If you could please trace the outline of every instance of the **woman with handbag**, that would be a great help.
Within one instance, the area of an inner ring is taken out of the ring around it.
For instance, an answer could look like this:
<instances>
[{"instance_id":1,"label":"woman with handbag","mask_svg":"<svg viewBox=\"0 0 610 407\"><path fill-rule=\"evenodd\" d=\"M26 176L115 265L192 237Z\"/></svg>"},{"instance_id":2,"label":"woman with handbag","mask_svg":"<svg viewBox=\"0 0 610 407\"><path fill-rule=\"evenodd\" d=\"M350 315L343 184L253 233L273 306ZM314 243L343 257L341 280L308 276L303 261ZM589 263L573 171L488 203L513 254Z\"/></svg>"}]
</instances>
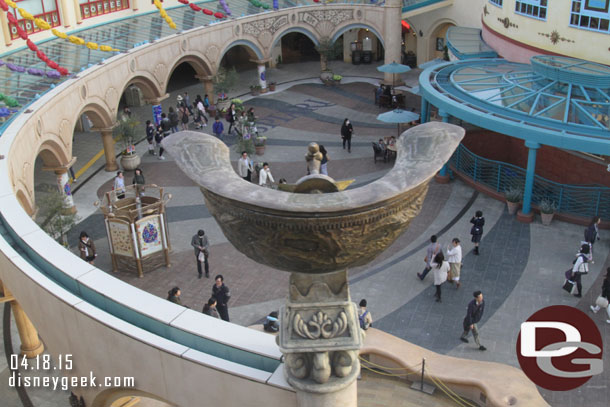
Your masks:
<instances>
[{"instance_id":1,"label":"woman with handbag","mask_svg":"<svg viewBox=\"0 0 610 407\"><path fill-rule=\"evenodd\" d=\"M444 256L442 250L435 255L432 265L434 280L434 285L436 290L435 295L437 302L442 302L441 297L441 285L447 280L448 274L450 267L449 262L445 261Z\"/></svg>"},{"instance_id":2,"label":"woman with handbag","mask_svg":"<svg viewBox=\"0 0 610 407\"><path fill-rule=\"evenodd\" d=\"M485 223L485 219L484 219L482 211L478 210L480 211L476 211L475 216L471 218L470 223L474 224L473 225L470 232L472 236L471 241L475 244L474 251L474 255L479 255L479 245L483 232L483 227Z\"/></svg>"},{"instance_id":3,"label":"woman with handbag","mask_svg":"<svg viewBox=\"0 0 610 407\"><path fill-rule=\"evenodd\" d=\"M582 289L581 276L588 273L588 263L589 259L590 247L588 244L583 244L574 262L572 270L572 277L570 280L576 284L577 292L574 296L579 298L582 297Z\"/></svg>"},{"instance_id":4,"label":"woman with handbag","mask_svg":"<svg viewBox=\"0 0 610 407\"><path fill-rule=\"evenodd\" d=\"M610 295L610 267L608 267L606 275L602 283L602 290L601 295L597 297L596 304L589 306L593 313L597 313L601 308L605 308L607 312L609 318L605 321L610 324L610 307L609 303Z\"/></svg>"}]
</instances>

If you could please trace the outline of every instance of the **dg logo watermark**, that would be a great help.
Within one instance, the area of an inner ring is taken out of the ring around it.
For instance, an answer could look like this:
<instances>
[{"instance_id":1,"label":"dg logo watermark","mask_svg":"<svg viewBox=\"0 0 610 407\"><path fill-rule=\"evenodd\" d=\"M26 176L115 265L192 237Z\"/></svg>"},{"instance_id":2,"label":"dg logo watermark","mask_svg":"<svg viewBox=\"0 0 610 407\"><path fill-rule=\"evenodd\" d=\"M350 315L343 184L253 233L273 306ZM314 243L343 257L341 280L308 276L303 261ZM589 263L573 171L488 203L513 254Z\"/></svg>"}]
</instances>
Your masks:
<instances>
[{"instance_id":1,"label":"dg logo watermark","mask_svg":"<svg viewBox=\"0 0 610 407\"><path fill-rule=\"evenodd\" d=\"M519 363L524 373L536 384L546 389L554 391L565 391L574 389L584 384L594 375L602 373L603 369L603 345L600 332L594 322L583 312L575 308L567 306L550 306L536 312L527 321L522 323L516 347Z\"/></svg>"}]
</instances>

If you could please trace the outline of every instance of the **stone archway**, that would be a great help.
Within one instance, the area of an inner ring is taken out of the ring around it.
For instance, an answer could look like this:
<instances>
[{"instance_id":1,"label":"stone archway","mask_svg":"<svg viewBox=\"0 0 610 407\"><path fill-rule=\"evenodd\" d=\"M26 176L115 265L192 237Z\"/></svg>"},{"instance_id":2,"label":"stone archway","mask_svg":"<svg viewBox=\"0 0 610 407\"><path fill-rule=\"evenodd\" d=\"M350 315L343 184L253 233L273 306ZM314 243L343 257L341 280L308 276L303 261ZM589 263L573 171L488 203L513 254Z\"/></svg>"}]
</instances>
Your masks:
<instances>
[{"instance_id":1,"label":"stone archway","mask_svg":"<svg viewBox=\"0 0 610 407\"><path fill-rule=\"evenodd\" d=\"M443 19L436 22L430 27L434 27L430 30L429 29L430 34L427 39L427 61L437 58L443 59L444 55L445 39L446 33L448 28L452 26L456 26L456 24L453 20L447 19Z\"/></svg>"},{"instance_id":2,"label":"stone archway","mask_svg":"<svg viewBox=\"0 0 610 407\"><path fill-rule=\"evenodd\" d=\"M86 117L90 123L85 127L88 131L97 132L101 134L103 148L106 162L105 167L105 171L116 171L118 167L114 145L112 130L116 122L116 117L120 96L113 87L108 89L112 91L112 97L106 97L106 104L98 100L90 100L74 117L72 121L74 124L70 129L69 135L71 144L76 123ZM68 134L61 136L66 137Z\"/></svg>"}]
</instances>

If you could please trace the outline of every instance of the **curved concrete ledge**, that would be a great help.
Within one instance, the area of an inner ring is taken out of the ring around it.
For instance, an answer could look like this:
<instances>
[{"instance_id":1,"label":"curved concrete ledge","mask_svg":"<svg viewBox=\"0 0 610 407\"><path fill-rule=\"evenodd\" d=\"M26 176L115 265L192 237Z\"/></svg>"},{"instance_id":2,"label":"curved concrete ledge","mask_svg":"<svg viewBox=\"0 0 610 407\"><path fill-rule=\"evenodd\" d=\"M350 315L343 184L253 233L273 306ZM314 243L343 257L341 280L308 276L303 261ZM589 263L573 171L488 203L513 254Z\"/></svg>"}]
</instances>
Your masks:
<instances>
[{"instance_id":1,"label":"curved concrete ledge","mask_svg":"<svg viewBox=\"0 0 610 407\"><path fill-rule=\"evenodd\" d=\"M371 362L386 366L390 363L416 372L420 370L422 358L426 359L426 376L430 375L441 381L458 394L475 402L480 405L489 406L509 406L542 407L549 406L539 393L535 385L518 369L504 364L464 359L442 355L410 343L380 330L372 328L367 330L363 348L359 351L361 355L371 355Z\"/></svg>"}]
</instances>

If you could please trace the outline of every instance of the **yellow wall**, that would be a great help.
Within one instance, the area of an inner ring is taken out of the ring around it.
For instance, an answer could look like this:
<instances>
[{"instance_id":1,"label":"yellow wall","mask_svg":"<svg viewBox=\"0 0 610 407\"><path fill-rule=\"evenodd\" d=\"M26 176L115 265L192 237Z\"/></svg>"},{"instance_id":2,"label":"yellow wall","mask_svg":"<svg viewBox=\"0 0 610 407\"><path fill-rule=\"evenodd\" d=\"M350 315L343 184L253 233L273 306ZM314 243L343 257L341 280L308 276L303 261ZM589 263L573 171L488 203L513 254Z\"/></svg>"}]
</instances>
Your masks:
<instances>
[{"instance_id":1,"label":"yellow wall","mask_svg":"<svg viewBox=\"0 0 610 407\"><path fill-rule=\"evenodd\" d=\"M549 1L547 9L547 19L544 21L514 13L515 0L504 0L502 9L488 2L485 6L488 13L483 12L483 21L492 30L521 43L545 50L550 52L610 65L610 34L601 33L569 26L571 0L556 1ZM549 37L554 30L558 32L560 39L554 45ZM508 18L509 27L505 28L504 19Z\"/></svg>"}]
</instances>

